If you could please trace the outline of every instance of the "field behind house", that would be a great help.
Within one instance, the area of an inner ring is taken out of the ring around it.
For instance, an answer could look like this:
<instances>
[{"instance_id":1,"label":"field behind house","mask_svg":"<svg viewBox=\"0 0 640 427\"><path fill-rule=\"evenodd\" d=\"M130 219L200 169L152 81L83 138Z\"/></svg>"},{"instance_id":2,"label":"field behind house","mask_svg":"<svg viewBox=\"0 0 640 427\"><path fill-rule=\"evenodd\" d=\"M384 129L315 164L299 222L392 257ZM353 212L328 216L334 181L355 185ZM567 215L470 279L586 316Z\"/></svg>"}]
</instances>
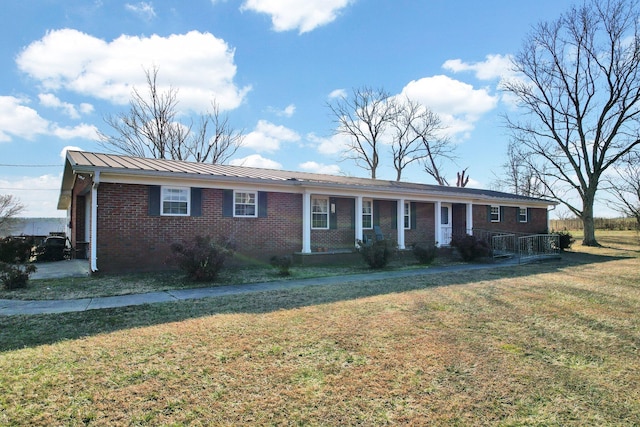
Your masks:
<instances>
[{"instance_id":1,"label":"field behind house","mask_svg":"<svg viewBox=\"0 0 640 427\"><path fill-rule=\"evenodd\" d=\"M597 233L603 248L583 248L577 245L559 261L447 275L436 275L316 287L195 301L68 314L0 318L0 425L378 425L393 424L442 425L640 425L640 246L635 231Z\"/></svg>"}]
</instances>

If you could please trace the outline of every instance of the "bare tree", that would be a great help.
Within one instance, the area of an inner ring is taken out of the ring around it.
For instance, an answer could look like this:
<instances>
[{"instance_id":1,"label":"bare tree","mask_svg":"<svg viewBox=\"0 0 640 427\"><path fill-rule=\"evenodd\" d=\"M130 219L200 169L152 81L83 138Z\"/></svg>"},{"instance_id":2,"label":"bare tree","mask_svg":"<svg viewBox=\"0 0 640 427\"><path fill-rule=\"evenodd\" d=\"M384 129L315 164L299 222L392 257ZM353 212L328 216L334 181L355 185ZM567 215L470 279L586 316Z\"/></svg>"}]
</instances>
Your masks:
<instances>
[{"instance_id":1,"label":"bare tree","mask_svg":"<svg viewBox=\"0 0 640 427\"><path fill-rule=\"evenodd\" d=\"M181 160L193 160L200 162L222 163L230 158L242 144L244 137L243 132L234 130L229 124L227 116L221 117L218 105L214 101L212 104L213 110L200 117L198 127L194 130L192 121L187 124L177 121L178 107L178 90L172 87L163 92L158 89L158 69L145 70L148 93L141 93L137 88L133 89L129 112L105 116L105 122L111 127L112 133L100 133L100 143L105 149L134 156Z\"/></svg>"},{"instance_id":2,"label":"bare tree","mask_svg":"<svg viewBox=\"0 0 640 427\"><path fill-rule=\"evenodd\" d=\"M422 162L425 172L434 178L439 185L444 186L449 186L449 182L442 173L444 160L454 161L455 157L454 151L454 147L448 138L431 138L427 135L423 135L421 138L423 147L425 152Z\"/></svg>"},{"instance_id":3,"label":"bare tree","mask_svg":"<svg viewBox=\"0 0 640 427\"><path fill-rule=\"evenodd\" d=\"M524 78L507 81L503 89L515 96L526 116L517 121L506 117L507 123L529 164L544 166L536 170L546 193L566 206L584 223L584 245L593 246L598 245L595 235L593 212L596 195L603 173L639 144L640 54L639 14L636 0L591 0L580 6L573 7L553 22L538 24L525 42L522 51L513 58L514 69ZM571 190L579 197L579 204L559 193L558 189Z\"/></svg>"},{"instance_id":4,"label":"bare tree","mask_svg":"<svg viewBox=\"0 0 640 427\"><path fill-rule=\"evenodd\" d=\"M380 153L383 144L382 137L393 115L395 108L389 94L383 89L374 89L367 87L354 89L350 98L343 96L328 104L336 123L336 133L348 136L350 140L344 154L345 158L355 161L356 165L370 172L371 179L375 179L380 160Z\"/></svg>"},{"instance_id":5,"label":"bare tree","mask_svg":"<svg viewBox=\"0 0 640 427\"><path fill-rule=\"evenodd\" d=\"M508 147L507 156L507 160L502 166L503 172L502 176L498 177L496 182L494 183L496 187L514 194L531 197L547 197L537 171L543 167L531 163L519 150L515 142L511 142Z\"/></svg>"},{"instance_id":6,"label":"bare tree","mask_svg":"<svg viewBox=\"0 0 640 427\"><path fill-rule=\"evenodd\" d=\"M0 195L0 231L7 231L8 228L13 219L23 211L25 207L18 199L12 195Z\"/></svg>"},{"instance_id":7,"label":"bare tree","mask_svg":"<svg viewBox=\"0 0 640 427\"><path fill-rule=\"evenodd\" d=\"M610 202L617 210L627 217L636 219L638 228L640 229L640 152L635 151L630 153L624 157L622 162L614 167L615 175L606 180L609 185L607 189L615 198Z\"/></svg>"},{"instance_id":8,"label":"bare tree","mask_svg":"<svg viewBox=\"0 0 640 427\"><path fill-rule=\"evenodd\" d=\"M440 118L436 113L415 101L408 98L401 101L397 100L394 103L394 110L390 117L391 133L391 149L393 157L393 164L396 171L396 180L400 181L403 170L411 163L428 161L432 165L442 157L447 157L444 147L449 147L446 140L437 136L438 132L442 129ZM439 147L434 150L432 146Z\"/></svg>"},{"instance_id":9,"label":"bare tree","mask_svg":"<svg viewBox=\"0 0 640 427\"><path fill-rule=\"evenodd\" d=\"M468 184L470 179L469 175L465 176L466 172L468 168L466 168L459 172L457 174L457 179L456 186L459 187L466 187Z\"/></svg>"}]
</instances>

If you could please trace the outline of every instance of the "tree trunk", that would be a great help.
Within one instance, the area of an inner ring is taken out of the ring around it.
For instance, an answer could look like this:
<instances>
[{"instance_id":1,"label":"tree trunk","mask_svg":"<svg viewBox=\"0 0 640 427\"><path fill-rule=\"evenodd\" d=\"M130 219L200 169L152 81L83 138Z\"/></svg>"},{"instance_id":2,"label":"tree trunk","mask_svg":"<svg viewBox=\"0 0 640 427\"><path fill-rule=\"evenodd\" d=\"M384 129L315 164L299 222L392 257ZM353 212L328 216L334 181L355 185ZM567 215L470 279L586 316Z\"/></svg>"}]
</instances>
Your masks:
<instances>
[{"instance_id":1,"label":"tree trunk","mask_svg":"<svg viewBox=\"0 0 640 427\"><path fill-rule=\"evenodd\" d=\"M595 226L593 214L593 207L595 198L595 194L587 194L583 201L583 207L582 214L581 218L583 222L583 226L584 236L582 244L584 246L600 246L595 237Z\"/></svg>"}]
</instances>

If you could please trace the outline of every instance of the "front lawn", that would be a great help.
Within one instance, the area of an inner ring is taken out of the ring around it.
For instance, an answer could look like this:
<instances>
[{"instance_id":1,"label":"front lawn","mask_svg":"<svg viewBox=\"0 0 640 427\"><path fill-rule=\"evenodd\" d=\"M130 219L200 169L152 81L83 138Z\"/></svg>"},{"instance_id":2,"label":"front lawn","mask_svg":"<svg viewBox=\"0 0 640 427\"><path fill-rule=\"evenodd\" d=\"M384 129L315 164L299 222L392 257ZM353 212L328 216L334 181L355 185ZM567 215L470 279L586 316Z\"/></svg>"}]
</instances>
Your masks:
<instances>
[{"instance_id":1,"label":"front lawn","mask_svg":"<svg viewBox=\"0 0 640 427\"><path fill-rule=\"evenodd\" d=\"M640 425L640 375L638 353L640 346L640 245L626 239L620 247L601 238L604 248L583 248L577 244L562 260L489 270L420 276L402 279L319 286L210 299L54 315L0 317L0 425L373 425L396 424L429 425Z\"/></svg>"}]
</instances>

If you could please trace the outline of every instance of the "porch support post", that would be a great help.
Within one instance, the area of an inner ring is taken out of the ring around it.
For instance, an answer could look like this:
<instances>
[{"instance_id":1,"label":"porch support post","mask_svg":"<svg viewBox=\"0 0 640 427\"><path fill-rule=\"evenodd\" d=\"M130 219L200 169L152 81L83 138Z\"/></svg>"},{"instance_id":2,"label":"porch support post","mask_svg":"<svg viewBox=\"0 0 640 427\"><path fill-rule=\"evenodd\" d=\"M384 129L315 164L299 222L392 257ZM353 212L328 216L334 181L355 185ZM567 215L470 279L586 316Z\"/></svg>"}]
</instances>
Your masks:
<instances>
[{"instance_id":1,"label":"porch support post","mask_svg":"<svg viewBox=\"0 0 640 427\"><path fill-rule=\"evenodd\" d=\"M92 272L96 272L98 270L97 263L97 219L98 205L97 200L98 192L98 188L100 181L100 172L96 171L93 178L93 183L91 189L91 219L90 242L90 268Z\"/></svg>"},{"instance_id":2,"label":"porch support post","mask_svg":"<svg viewBox=\"0 0 640 427\"><path fill-rule=\"evenodd\" d=\"M311 253L311 194L305 190L303 196L302 229L302 253Z\"/></svg>"},{"instance_id":3,"label":"porch support post","mask_svg":"<svg viewBox=\"0 0 640 427\"><path fill-rule=\"evenodd\" d=\"M363 234L362 211L362 207L363 197L359 194L355 199L355 213L354 211L355 219L355 239L354 243L356 247L358 246L357 242L363 240Z\"/></svg>"},{"instance_id":4,"label":"porch support post","mask_svg":"<svg viewBox=\"0 0 640 427\"><path fill-rule=\"evenodd\" d=\"M466 234L471 235L473 234L473 203L467 203L466 206Z\"/></svg>"},{"instance_id":5,"label":"porch support post","mask_svg":"<svg viewBox=\"0 0 640 427\"><path fill-rule=\"evenodd\" d=\"M398 249L405 249L405 238L404 219L404 215L405 215L404 211L405 199L397 199L397 239Z\"/></svg>"},{"instance_id":6,"label":"porch support post","mask_svg":"<svg viewBox=\"0 0 640 427\"><path fill-rule=\"evenodd\" d=\"M441 219L441 201L436 201L434 205L434 222L435 230L434 234L436 246L442 246L442 235L441 230L442 232Z\"/></svg>"}]
</instances>

